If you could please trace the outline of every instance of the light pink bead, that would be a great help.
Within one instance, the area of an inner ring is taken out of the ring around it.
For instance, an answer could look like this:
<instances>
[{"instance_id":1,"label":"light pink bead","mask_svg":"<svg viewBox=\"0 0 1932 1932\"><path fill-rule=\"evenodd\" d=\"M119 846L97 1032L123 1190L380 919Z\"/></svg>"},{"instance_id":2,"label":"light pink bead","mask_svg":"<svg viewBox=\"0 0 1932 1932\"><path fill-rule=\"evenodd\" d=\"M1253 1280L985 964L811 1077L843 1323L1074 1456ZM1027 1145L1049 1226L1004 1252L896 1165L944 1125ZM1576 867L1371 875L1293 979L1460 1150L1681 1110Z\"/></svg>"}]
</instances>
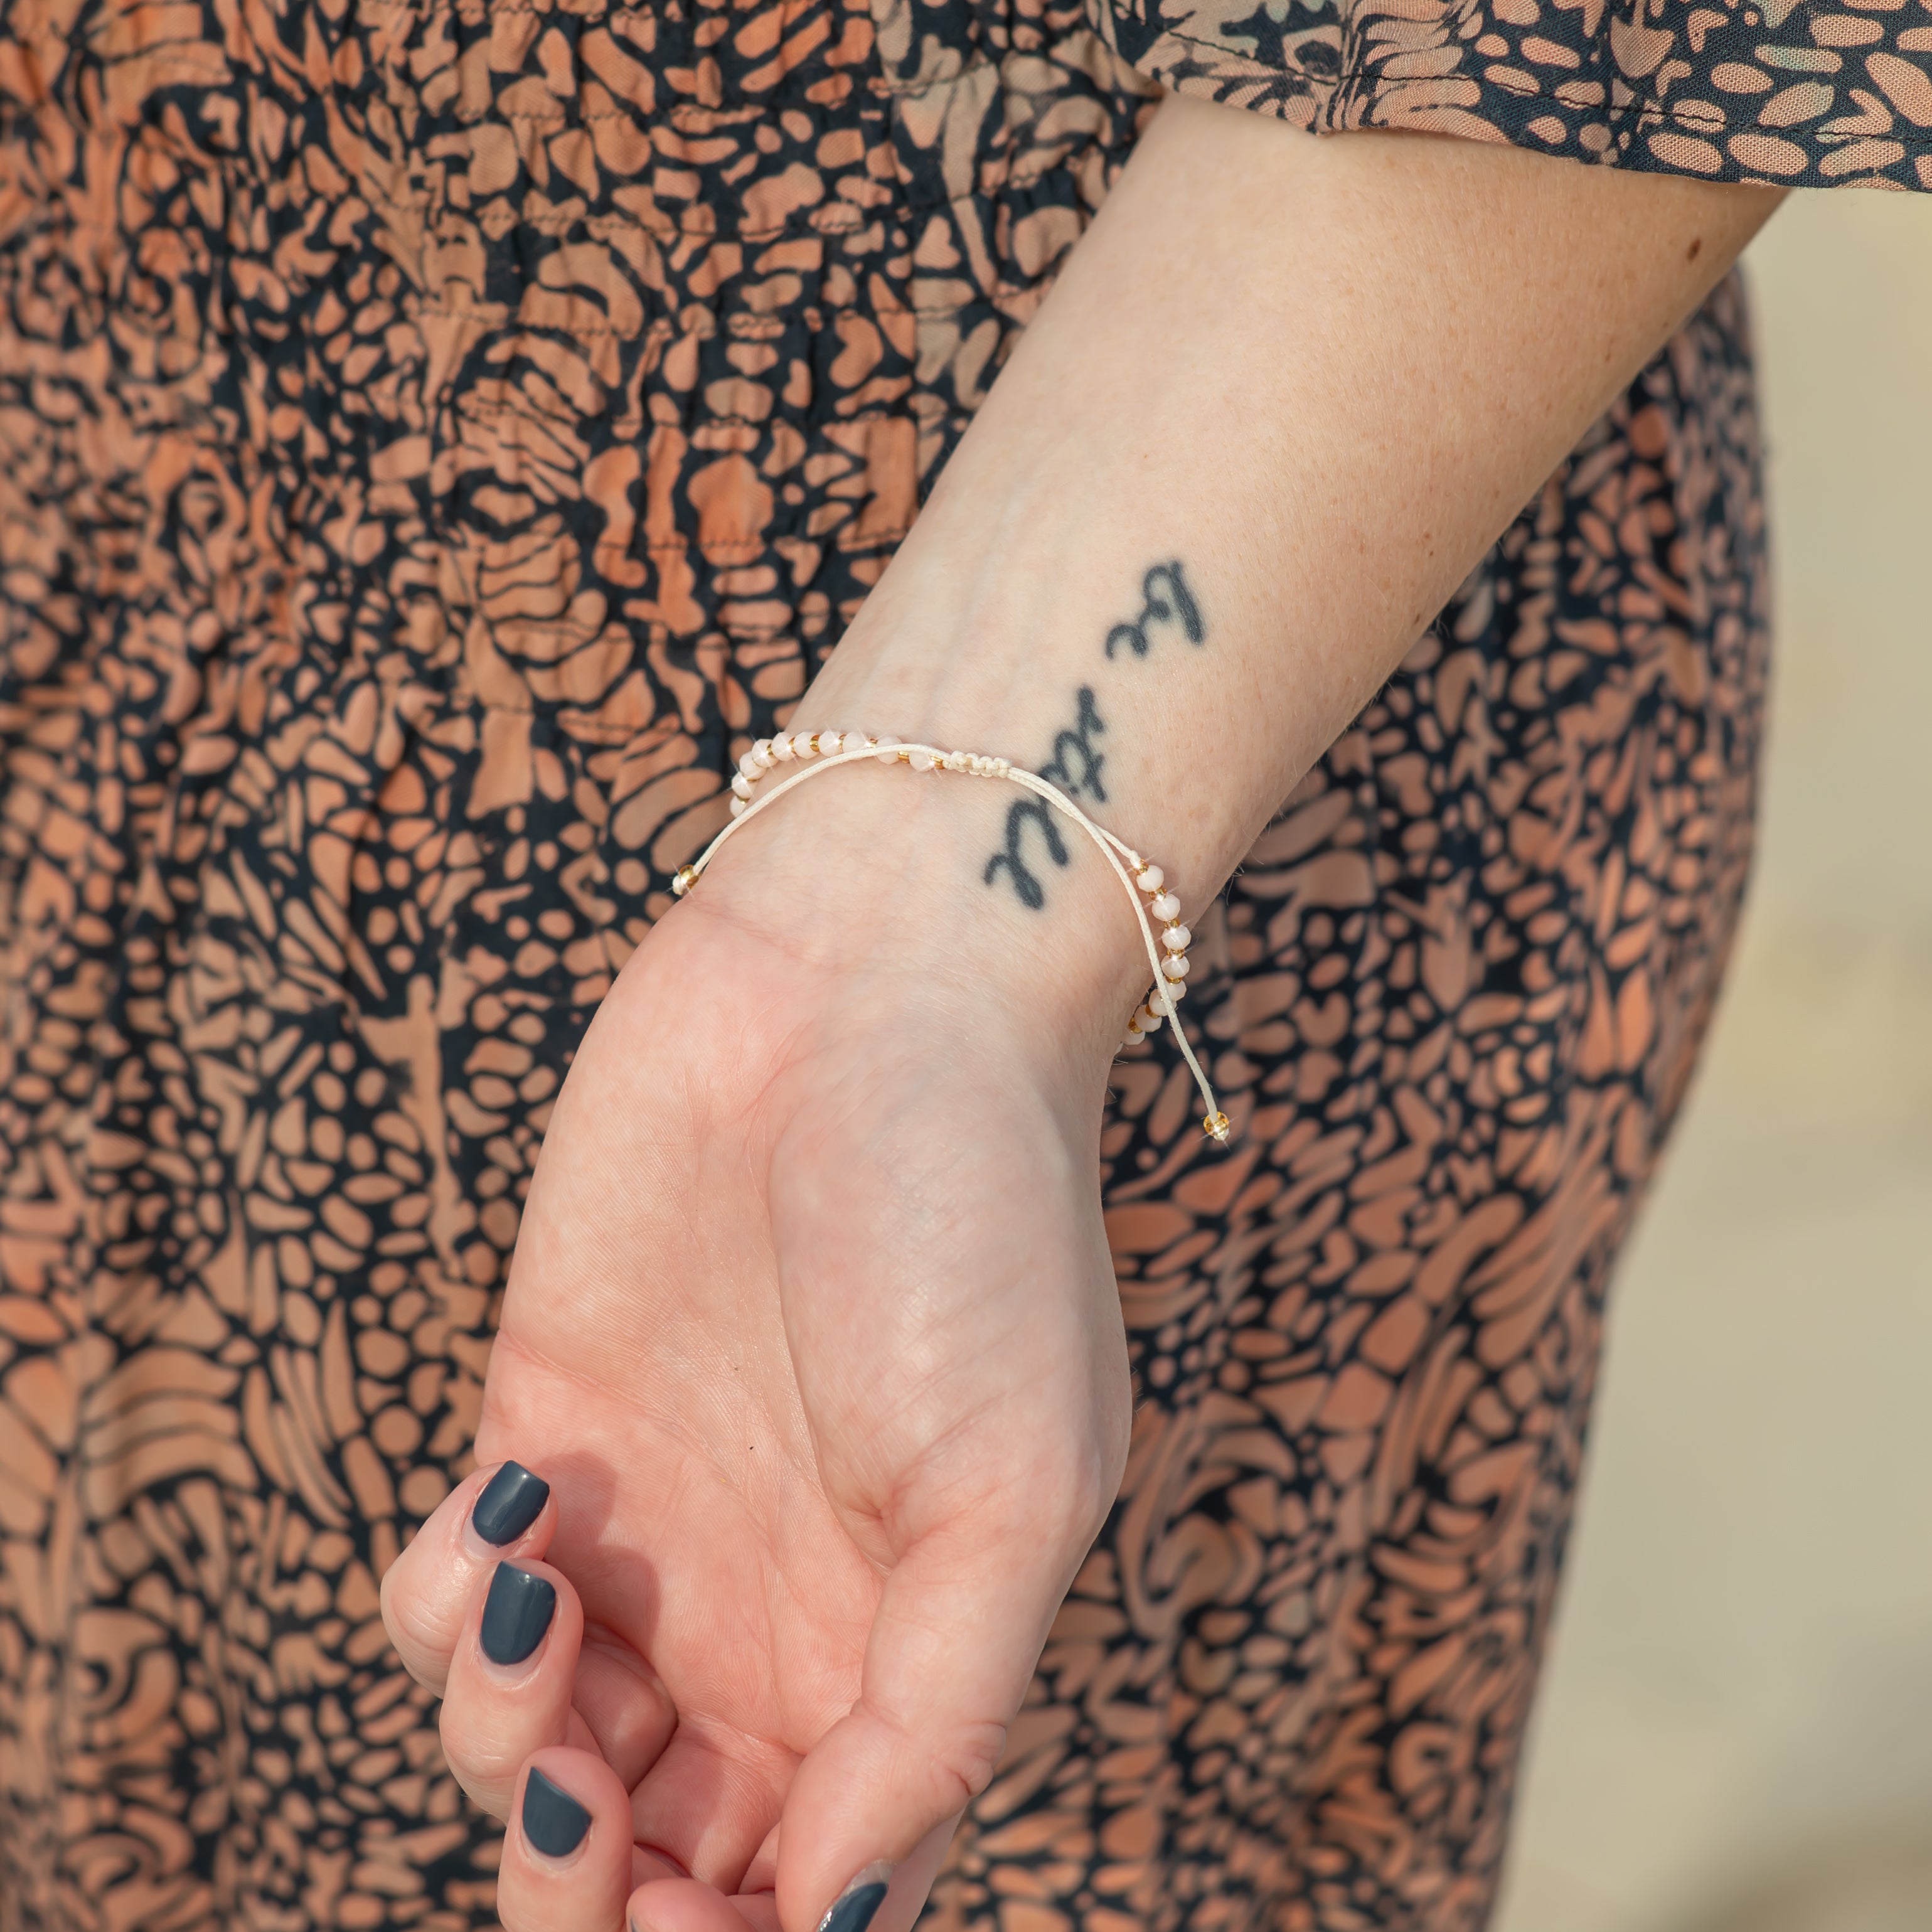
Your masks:
<instances>
[{"instance_id":1,"label":"light pink bead","mask_svg":"<svg viewBox=\"0 0 1932 1932\"><path fill-rule=\"evenodd\" d=\"M730 806L730 814L734 818L741 815L749 808L748 801L742 798L734 796Z\"/></svg>"},{"instance_id":2,"label":"light pink bead","mask_svg":"<svg viewBox=\"0 0 1932 1932\"><path fill-rule=\"evenodd\" d=\"M1168 978L1162 981L1162 991L1173 999L1177 1004L1186 996L1187 988L1186 980ZM1153 1002L1159 1007L1159 1000Z\"/></svg>"},{"instance_id":3,"label":"light pink bead","mask_svg":"<svg viewBox=\"0 0 1932 1932\"><path fill-rule=\"evenodd\" d=\"M1159 892L1164 883L1164 873L1158 866L1150 865L1136 875L1135 883L1143 891L1151 894Z\"/></svg>"},{"instance_id":4,"label":"light pink bead","mask_svg":"<svg viewBox=\"0 0 1932 1932\"><path fill-rule=\"evenodd\" d=\"M754 751L748 750L738 761L738 771L748 779L758 776L761 770Z\"/></svg>"},{"instance_id":5,"label":"light pink bead","mask_svg":"<svg viewBox=\"0 0 1932 1932\"><path fill-rule=\"evenodd\" d=\"M930 751L920 750L911 754L908 761L914 770L924 773L934 770L937 760Z\"/></svg>"},{"instance_id":6,"label":"light pink bead","mask_svg":"<svg viewBox=\"0 0 1932 1932\"><path fill-rule=\"evenodd\" d=\"M731 790L740 800L748 800L752 796L753 789L752 781L741 772L734 776L731 782Z\"/></svg>"},{"instance_id":7,"label":"light pink bead","mask_svg":"<svg viewBox=\"0 0 1932 1932\"><path fill-rule=\"evenodd\" d=\"M1190 970L1190 963L1184 955L1172 954L1162 962L1162 973L1170 980L1183 980Z\"/></svg>"},{"instance_id":8,"label":"light pink bead","mask_svg":"<svg viewBox=\"0 0 1932 1932\"><path fill-rule=\"evenodd\" d=\"M896 748L900 742L894 734L886 733L878 735L872 741L877 748L878 762L886 766L896 762Z\"/></svg>"},{"instance_id":9,"label":"light pink bead","mask_svg":"<svg viewBox=\"0 0 1932 1932\"><path fill-rule=\"evenodd\" d=\"M1157 1030L1162 1023L1164 1016L1149 1005L1143 1007L1136 1017L1138 1024L1143 1032L1150 1034Z\"/></svg>"},{"instance_id":10,"label":"light pink bead","mask_svg":"<svg viewBox=\"0 0 1932 1932\"><path fill-rule=\"evenodd\" d=\"M794 755L791 737L789 734L780 734L771 741L774 760L778 762L789 761Z\"/></svg>"},{"instance_id":11,"label":"light pink bead","mask_svg":"<svg viewBox=\"0 0 1932 1932\"><path fill-rule=\"evenodd\" d=\"M1180 910L1180 903L1177 896L1171 893L1163 892L1152 899L1150 909L1154 917L1162 921L1178 919Z\"/></svg>"},{"instance_id":12,"label":"light pink bead","mask_svg":"<svg viewBox=\"0 0 1932 1932\"><path fill-rule=\"evenodd\" d=\"M844 734L835 731L824 731L818 734L820 754L826 757L836 756L844 748Z\"/></svg>"},{"instance_id":13,"label":"light pink bead","mask_svg":"<svg viewBox=\"0 0 1932 1932\"><path fill-rule=\"evenodd\" d=\"M1191 941L1192 936L1191 929L1184 925L1177 925L1169 928L1162 935L1163 945L1171 952L1178 953L1184 952Z\"/></svg>"}]
</instances>

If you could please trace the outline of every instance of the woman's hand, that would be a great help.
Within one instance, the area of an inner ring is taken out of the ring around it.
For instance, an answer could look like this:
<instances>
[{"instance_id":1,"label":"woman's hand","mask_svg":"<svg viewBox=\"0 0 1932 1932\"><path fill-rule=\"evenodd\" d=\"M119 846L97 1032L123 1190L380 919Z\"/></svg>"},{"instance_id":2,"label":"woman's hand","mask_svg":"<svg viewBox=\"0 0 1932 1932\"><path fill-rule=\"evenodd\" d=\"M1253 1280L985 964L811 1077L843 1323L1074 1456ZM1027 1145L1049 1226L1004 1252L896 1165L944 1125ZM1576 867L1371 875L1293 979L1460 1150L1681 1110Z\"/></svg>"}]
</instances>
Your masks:
<instances>
[{"instance_id":1,"label":"woman's hand","mask_svg":"<svg viewBox=\"0 0 1932 1932\"><path fill-rule=\"evenodd\" d=\"M991 1775L1056 1609L1118 1486L1129 1425L1125 1339L1100 1214L1096 1137L1106 1066L1132 995L1131 968L1106 1013L1063 1012L1053 975L1092 1008L1093 982L986 902L961 840L993 843L990 800L962 813L976 782L841 772L742 836L632 958L590 1030L560 1099L524 1214L477 1444L485 1466L514 1458L551 1485L542 1514L500 1550L470 1525L482 1475L449 1497L389 1574L384 1596L391 1633L418 1678L444 1690L443 1740L457 1777L483 1807L510 1820L498 1907L510 1932L619 1932L625 1899L639 1932L742 1932L719 1893L754 1921L808 1932L856 1880L838 1932L858 1932L871 1882L930 1840L879 1924L910 1922L957 1814ZM1126 962L1136 937L1124 903L1109 931Z\"/></svg>"},{"instance_id":2,"label":"woman's hand","mask_svg":"<svg viewBox=\"0 0 1932 1932\"><path fill-rule=\"evenodd\" d=\"M1097 1133L1106 1066L1147 975L1114 880L1034 837L1030 893L984 886L1007 807L974 782L854 770L758 822L641 948L592 1027L550 1125L517 1252L477 1451L526 1463L555 1485L556 1517L514 1556L554 1558L551 1621L523 1663L491 1665L483 1640L490 1570L458 1492L392 1570L385 1592L398 1646L425 1682L446 1683L450 1758L480 1801L512 1816L500 1906L509 1932L614 1932L621 1899L650 1932L737 1932L730 1909L808 1932L854 1879L906 1862L879 1932L910 1921L946 1821L988 1776L1059 1599L1115 1490L1127 1428L1124 1338L1097 1203ZM1156 853L1195 911L1478 559L1776 205L1774 194L1564 166L1478 143L1382 137L1316 142L1256 116L1178 98L1166 103L793 724L886 728L1058 770L1116 831ZM510 1579L498 1622L529 1631L544 1588ZM836 1932L860 1932L877 1892L860 1889ZM1190 622L1155 588L1188 583Z\"/></svg>"}]
</instances>

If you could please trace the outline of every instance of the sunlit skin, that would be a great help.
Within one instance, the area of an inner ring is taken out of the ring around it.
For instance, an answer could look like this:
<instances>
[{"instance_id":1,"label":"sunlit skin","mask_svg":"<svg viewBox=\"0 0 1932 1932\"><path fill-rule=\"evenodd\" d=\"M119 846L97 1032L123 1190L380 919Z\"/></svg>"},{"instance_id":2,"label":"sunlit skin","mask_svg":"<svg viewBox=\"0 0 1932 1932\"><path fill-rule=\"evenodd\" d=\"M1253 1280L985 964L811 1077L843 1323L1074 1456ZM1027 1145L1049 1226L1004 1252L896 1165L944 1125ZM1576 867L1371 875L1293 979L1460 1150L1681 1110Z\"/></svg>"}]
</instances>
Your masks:
<instances>
[{"instance_id":1,"label":"sunlit skin","mask_svg":"<svg viewBox=\"0 0 1932 1932\"><path fill-rule=\"evenodd\" d=\"M508 1931L736 1932L810 1932L853 1876L882 1860L900 1868L879 1932L910 1924L957 1814L991 1774L1056 1607L1117 1490L1130 1420L1124 1330L1100 1216L1097 1137L1108 1066L1148 973L1118 884L1092 860L1041 865L1037 908L985 868L1004 842L1006 802L979 781L863 768L829 776L751 826L633 956L584 1041L558 1102L527 1204L487 1388L476 1475L446 1500L385 1580L385 1614L410 1670L440 1692L449 1762L478 1803L508 1819L534 1764L592 1814L579 1850L553 1861L508 1831L498 1908ZM1254 116L1170 101L976 419L919 523L794 722L872 728L1040 763L1090 685L1105 726L1106 820L1164 865L1191 918L1517 508L1720 274L1776 203L1774 194L1572 166L1479 144L1378 136L1317 142ZM550 1576L559 1607L538 1652L514 1669L490 1665L476 1645L483 1595L500 1554ZM512 1457L552 1484L544 1514L505 1552L486 1550L466 1526L482 1481ZM1136 618L1149 566L1184 559L1204 634L1108 653L1109 634Z\"/></svg>"},{"instance_id":2,"label":"sunlit skin","mask_svg":"<svg viewBox=\"0 0 1932 1932\"><path fill-rule=\"evenodd\" d=\"M900 1853L986 1781L1052 1615L1118 1484L1129 1419L1125 1345L1094 1181L1101 1053L1088 1050L1084 1094L1049 1042L997 1042L934 1070L904 1050L958 1007L888 947L848 965L807 962L722 909L731 880L664 922L602 1010L557 1108L521 1233L478 1449L485 1468L512 1454L554 1484L554 1502L511 1555L547 1559L562 1603L544 1651L526 1671L498 1672L475 1647L482 1592L496 1557L464 1534L478 1478L451 1498L391 1575L390 1622L412 1670L446 1686L445 1744L472 1797L506 1816L518 1769L541 1746L576 1745L550 1774L621 1826L627 1882L679 1868L728 1892L771 1883L770 1858L752 1865L783 1809L794 1840L838 1838L844 1792L866 1789L880 1851ZM679 1024L666 1028L658 992L683 986ZM850 1868L814 1880L834 1891L871 1858L855 1850ZM519 1883L514 1833L503 1883Z\"/></svg>"}]
</instances>

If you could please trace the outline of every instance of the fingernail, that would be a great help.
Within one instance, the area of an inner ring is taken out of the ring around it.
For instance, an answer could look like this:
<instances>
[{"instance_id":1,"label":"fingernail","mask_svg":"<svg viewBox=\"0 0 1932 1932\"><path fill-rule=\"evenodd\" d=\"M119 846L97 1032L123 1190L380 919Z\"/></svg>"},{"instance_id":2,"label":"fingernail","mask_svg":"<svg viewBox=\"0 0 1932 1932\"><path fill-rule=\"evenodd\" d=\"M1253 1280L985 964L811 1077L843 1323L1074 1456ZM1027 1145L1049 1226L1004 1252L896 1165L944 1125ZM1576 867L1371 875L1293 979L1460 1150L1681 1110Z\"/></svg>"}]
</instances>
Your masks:
<instances>
[{"instance_id":1,"label":"fingernail","mask_svg":"<svg viewBox=\"0 0 1932 1932\"><path fill-rule=\"evenodd\" d=\"M821 1920L818 1932L864 1932L886 1896L892 1868L882 1861L866 1868L854 1879Z\"/></svg>"},{"instance_id":2,"label":"fingernail","mask_svg":"<svg viewBox=\"0 0 1932 1932\"><path fill-rule=\"evenodd\" d=\"M485 1655L500 1665L516 1664L527 1658L542 1641L550 1625L556 1606L556 1589L546 1579L507 1562L499 1562L492 1576L481 1621L480 1640Z\"/></svg>"},{"instance_id":3,"label":"fingernail","mask_svg":"<svg viewBox=\"0 0 1932 1932\"><path fill-rule=\"evenodd\" d=\"M583 1840L591 1822L590 1811L539 1770L532 1767L526 1780L521 1813L523 1833L532 1848L548 1857L561 1859L575 1850Z\"/></svg>"},{"instance_id":4,"label":"fingernail","mask_svg":"<svg viewBox=\"0 0 1932 1932\"><path fill-rule=\"evenodd\" d=\"M471 1522L478 1536L488 1544L500 1547L513 1542L527 1530L541 1512L550 1494L550 1484L520 1464L511 1460L502 1466L485 1486L472 1507Z\"/></svg>"}]
</instances>

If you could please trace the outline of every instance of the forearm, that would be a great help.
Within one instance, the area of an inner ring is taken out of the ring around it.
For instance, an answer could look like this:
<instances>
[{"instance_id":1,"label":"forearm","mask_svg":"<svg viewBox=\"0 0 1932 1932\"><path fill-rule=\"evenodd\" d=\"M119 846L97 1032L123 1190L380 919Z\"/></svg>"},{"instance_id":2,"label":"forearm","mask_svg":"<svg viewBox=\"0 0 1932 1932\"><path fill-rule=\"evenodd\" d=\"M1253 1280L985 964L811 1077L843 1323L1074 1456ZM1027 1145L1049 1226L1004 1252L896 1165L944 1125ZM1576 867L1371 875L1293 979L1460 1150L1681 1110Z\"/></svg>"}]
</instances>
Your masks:
<instances>
[{"instance_id":1,"label":"forearm","mask_svg":"<svg viewBox=\"0 0 1932 1932\"><path fill-rule=\"evenodd\" d=\"M1718 278L1777 202L1776 193L1585 169L1465 142L1386 135L1317 141L1256 117L1176 99L1167 104L962 442L917 525L796 716L798 726L860 724L1052 766L1095 814L1161 862L1192 909L1216 890L1298 777L1345 728L1510 518ZM978 786L957 797L925 868L952 867L951 888L982 901L982 928L1044 952L1082 998L1120 1003L1144 974L1124 911L1100 912L1114 882L1070 848L1062 866L1037 825L1011 820L1012 800Z\"/></svg>"},{"instance_id":2,"label":"forearm","mask_svg":"<svg viewBox=\"0 0 1932 1932\"><path fill-rule=\"evenodd\" d=\"M506 1840L506 1924L618 1923L743 1932L772 1908L704 1892L776 1886L786 1927L908 1925L956 1815L992 1778L1056 1613L1118 1496L1133 1428L1129 1342L1100 1189L1102 1082L1148 967L1115 875L1008 786L859 761L752 818L639 948L597 1014L556 1102L521 1222L478 1449L551 1471L560 1490L520 1545L503 1602L549 1606L534 1638L487 1634L500 1579L463 1491L440 1510L385 1586L392 1621L419 1678L445 1690L450 1760L482 1802L521 1821ZM1274 124L1184 104L1165 109L863 612L788 722L794 730L885 730L1044 768L1200 905L1490 543L1730 258L1766 202L1438 142L1363 137L1321 145ZM557 1781L532 1827L521 1762ZM879 1862L904 1862L896 1894L880 1906Z\"/></svg>"}]
</instances>

